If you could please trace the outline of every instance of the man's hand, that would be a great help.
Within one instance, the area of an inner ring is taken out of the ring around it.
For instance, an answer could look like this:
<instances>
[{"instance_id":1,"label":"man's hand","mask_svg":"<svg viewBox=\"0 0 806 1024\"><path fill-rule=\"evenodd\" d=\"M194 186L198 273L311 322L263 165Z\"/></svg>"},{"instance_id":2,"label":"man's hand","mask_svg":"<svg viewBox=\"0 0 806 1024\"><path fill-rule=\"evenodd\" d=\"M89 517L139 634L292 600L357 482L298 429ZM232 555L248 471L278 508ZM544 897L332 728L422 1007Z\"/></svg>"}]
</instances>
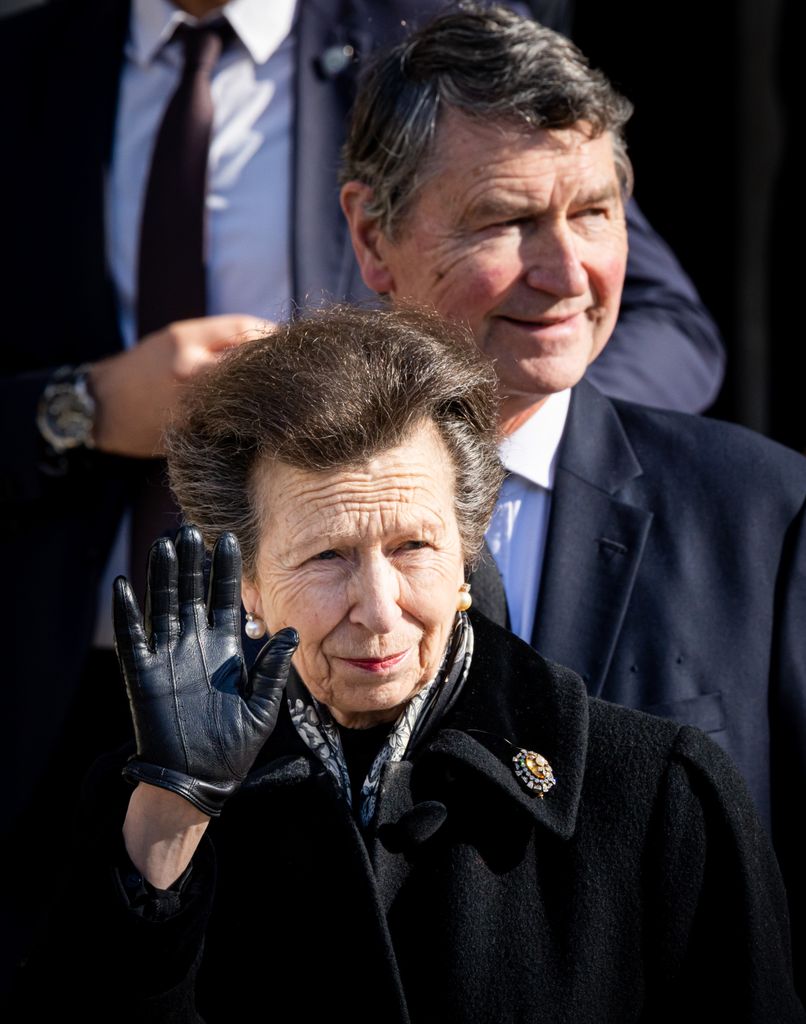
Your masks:
<instances>
[{"instance_id":1,"label":"man's hand","mask_svg":"<svg viewBox=\"0 0 806 1024\"><path fill-rule=\"evenodd\" d=\"M182 387L198 370L219 360L224 352L266 332L266 322L247 315L224 315L175 322L143 339L134 347L94 364L89 372L90 384L97 406L94 440L96 448L105 452L132 457L149 458L163 454L162 437Z\"/></svg>"},{"instance_id":2,"label":"man's hand","mask_svg":"<svg viewBox=\"0 0 806 1024\"><path fill-rule=\"evenodd\" d=\"M295 629L282 629L265 645L247 677L242 654L240 606L241 558L236 536L225 532L214 548L207 608L203 601L202 538L196 527L184 527L178 532L176 547L163 537L152 546L149 559L145 617L143 621L127 579L118 576L114 590L115 641L131 707L138 753L123 768L128 780L165 788L190 802L206 815L218 816L226 799L238 788L275 726L293 654L299 642Z\"/></svg>"}]
</instances>

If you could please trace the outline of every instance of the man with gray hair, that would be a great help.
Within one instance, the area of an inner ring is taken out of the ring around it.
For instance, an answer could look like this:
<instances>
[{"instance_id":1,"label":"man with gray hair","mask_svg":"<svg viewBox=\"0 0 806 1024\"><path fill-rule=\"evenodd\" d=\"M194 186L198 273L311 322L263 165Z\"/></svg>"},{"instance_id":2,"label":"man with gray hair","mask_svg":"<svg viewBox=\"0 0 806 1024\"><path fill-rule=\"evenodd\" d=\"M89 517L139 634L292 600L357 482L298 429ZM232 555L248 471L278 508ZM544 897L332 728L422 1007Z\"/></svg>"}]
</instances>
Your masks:
<instances>
[{"instance_id":1,"label":"man with gray hair","mask_svg":"<svg viewBox=\"0 0 806 1024\"><path fill-rule=\"evenodd\" d=\"M501 8L471 7L439 18L375 61L360 87L344 155L342 202L364 281L392 301L426 304L469 325L478 346L494 361L501 388L502 455L509 473L487 538L506 594L489 563L476 573L476 603L550 658L578 670L593 695L702 728L729 752L740 767L773 838L786 879L794 922L795 962L802 956L803 885L799 873L806 856L798 815L806 774L806 548L806 459L740 427L606 398L582 377L608 341L617 318L627 256L624 204L633 183L622 133L632 107L566 38Z\"/></svg>"}]
</instances>

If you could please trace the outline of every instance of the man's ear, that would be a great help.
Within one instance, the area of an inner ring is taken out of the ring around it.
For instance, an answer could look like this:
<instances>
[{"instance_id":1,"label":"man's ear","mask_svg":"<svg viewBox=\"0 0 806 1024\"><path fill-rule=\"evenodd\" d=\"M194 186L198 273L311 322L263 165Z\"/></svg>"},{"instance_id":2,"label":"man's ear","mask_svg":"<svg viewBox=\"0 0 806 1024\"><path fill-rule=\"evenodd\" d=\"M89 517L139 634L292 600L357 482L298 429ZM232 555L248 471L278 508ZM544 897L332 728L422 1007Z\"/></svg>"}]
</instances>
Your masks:
<instances>
[{"instance_id":1,"label":"man's ear","mask_svg":"<svg viewBox=\"0 0 806 1024\"><path fill-rule=\"evenodd\" d=\"M353 247L364 283L373 291L380 294L390 294L394 292L394 277L384 258L385 238L376 218L366 214L366 206L372 196L372 189L364 183L355 180L345 183L342 187L340 197L341 206L348 223Z\"/></svg>"}]
</instances>

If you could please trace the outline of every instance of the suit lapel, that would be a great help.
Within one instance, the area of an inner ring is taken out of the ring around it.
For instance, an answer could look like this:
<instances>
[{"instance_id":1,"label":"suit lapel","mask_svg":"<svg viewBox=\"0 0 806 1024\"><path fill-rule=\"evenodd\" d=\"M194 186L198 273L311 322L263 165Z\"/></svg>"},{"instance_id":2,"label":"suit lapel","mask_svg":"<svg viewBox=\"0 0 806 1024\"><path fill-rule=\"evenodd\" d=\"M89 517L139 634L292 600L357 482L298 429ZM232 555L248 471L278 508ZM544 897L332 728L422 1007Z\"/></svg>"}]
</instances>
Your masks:
<instances>
[{"instance_id":1,"label":"suit lapel","mask_svg":"<svg viewBox=\"0 0 806 1024\"><path fill-rule=\"evenodd\" d=\"M292 287L295 302L301 306L320 303L323 298L340 299L355 291L360 284L346 224L339 207L338 173L345 121L354 93L358 65L351 55L365 56L371 48L371 37L360 25L356 4L343 0L302 0L296 27L297 51L295 91L295 118L293 186Z\"/></svg>"},{"instance_id":2,"label":"suit lapel","mask_svg":"<svg viewBox=\"0 0 806 1024\"><path fill-rule=\"evenodd\" d=\"M538 605L532 643L544 656L574 669L582 675L592 696L600 693L612 659L651 524L652 513L630 502L622 492L626 485L641 474L641 467L611 402L584 381L575 387L559 458Z\"/></svg>"}]
</instances>

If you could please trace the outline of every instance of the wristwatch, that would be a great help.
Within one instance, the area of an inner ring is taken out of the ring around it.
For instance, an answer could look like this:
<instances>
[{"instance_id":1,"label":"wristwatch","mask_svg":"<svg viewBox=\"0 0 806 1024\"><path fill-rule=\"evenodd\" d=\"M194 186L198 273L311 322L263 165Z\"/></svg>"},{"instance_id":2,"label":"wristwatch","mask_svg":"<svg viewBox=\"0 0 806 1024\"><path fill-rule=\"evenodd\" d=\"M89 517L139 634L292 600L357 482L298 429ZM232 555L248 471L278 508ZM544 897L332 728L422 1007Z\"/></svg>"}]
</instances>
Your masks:
<instances>
[{"instance_id":1,"label":"wristwatch","mask_svg":"<svg viewBox=\"0 0 806 1024\"><path fill-rule=\"evenodd\" d=\"M57 455L78 447L93 448L94 443L92 435L95 422L96 404L88 385L89 364L83 364L77 367L65 366L56 371L45 388L39 400L36 421L40 433Z\"/></svg>"}]
</instances>

